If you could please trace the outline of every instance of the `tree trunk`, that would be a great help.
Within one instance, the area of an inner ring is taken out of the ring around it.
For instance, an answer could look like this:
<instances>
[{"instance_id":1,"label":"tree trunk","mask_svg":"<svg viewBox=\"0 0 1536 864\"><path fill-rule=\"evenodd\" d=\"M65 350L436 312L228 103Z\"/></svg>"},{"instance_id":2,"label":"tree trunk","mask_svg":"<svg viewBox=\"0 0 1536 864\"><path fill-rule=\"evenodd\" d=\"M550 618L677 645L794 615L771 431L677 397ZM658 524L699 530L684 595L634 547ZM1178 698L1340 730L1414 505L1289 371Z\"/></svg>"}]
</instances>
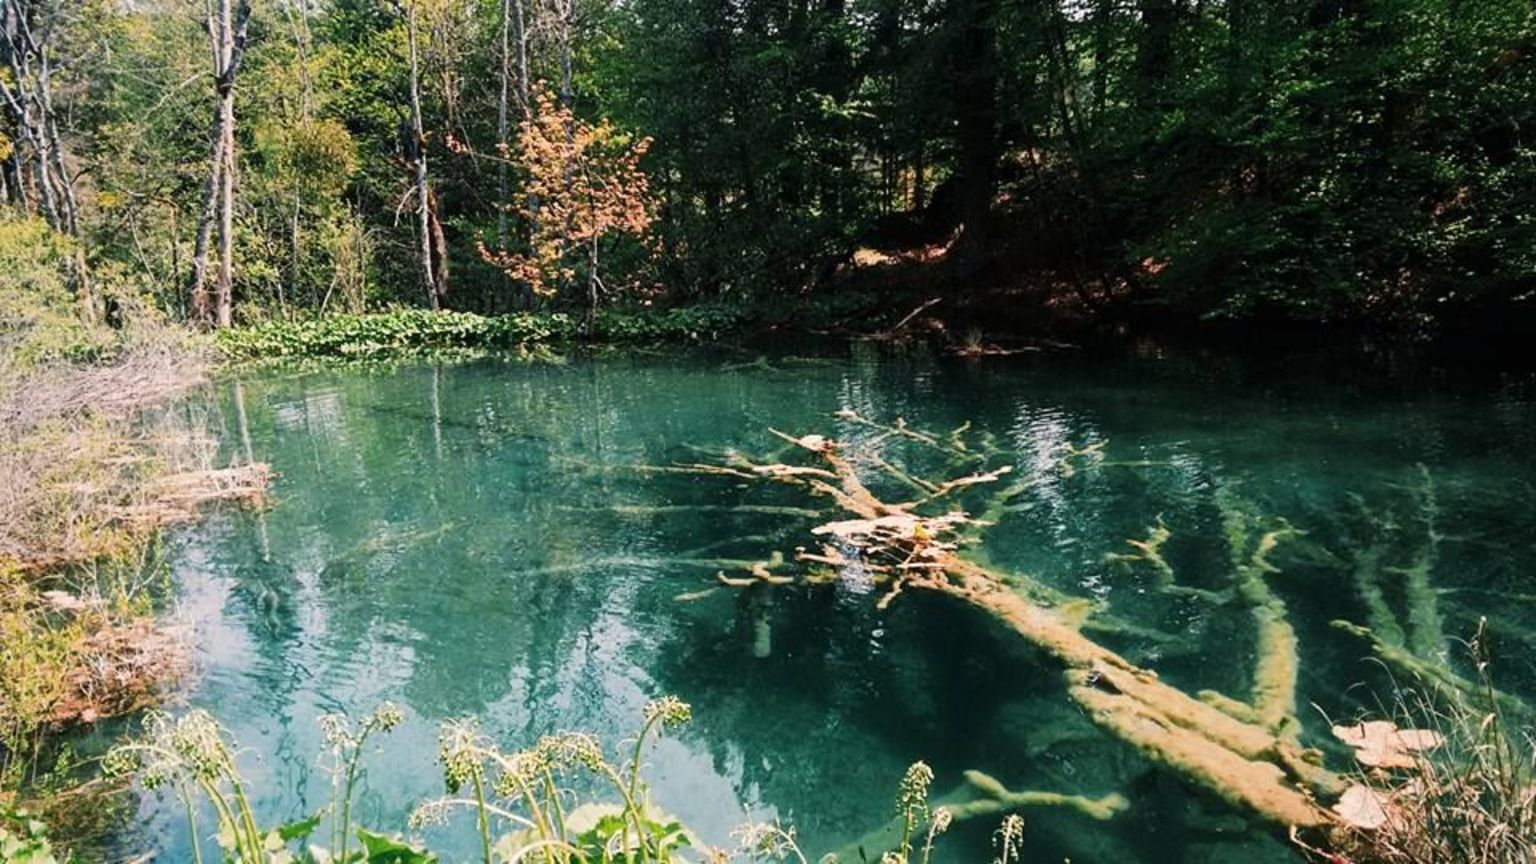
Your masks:
<instances>
[{"instance_id":1,"label":"tree trunk","mask_svg":"<svg viewBox=\"0 0 1536 864\"><path fill-rule=\"evenodd\" d=\"M206 325L212 322L212 307L207 289L207 269L214 224L217 214L224 160L222 151L224 140L222 125L222 112L217 112L210 147L210 169L204 185L200 215L194 242L189 289L193 317L201 324Z\"/></svg>"},{"instance_id":2,"label":"tree trunk","mask_svg":"<svg viewBox=\"0 0 1536 864\"><path fill-rule=\"evenodd\" d=\"M446 305L448 293L448 251L437 199L432 194L429 198L429 215L431 231L434 289L440 307Z\"/></svg>"},{"instance_id":3,"label":"tree trunk","mask_svg":"<svg viewBox=\"0 0 1536 864\"><path fill-rule=\"evenodd\" d=\"M235 81L243 58L250 15L249 0L212 0L206 12L217 102L210 139L209 173L205 182L201 213L195 239L190 286L194 316L204 325L214 323L224 328L232 322L232 250L234 135L235 118L233 101ZM218 230L219 262L215 302L211 302L208 293L209 254L215 226Z\"/></svg>"},{"instance_id":4,"label":"tree trunk","mask_svg":"<svg viewBox=\"0 0 1536 864\"><path fill-rule=\"evenodd\" d=\"M514 85L519 116L526 118L529 113L529 91L527 29L521 0L502 0L500 89L498 109L498 143L502 160L498 165L498 186L497 243L499 249L506 249L510 239L507 211L510 205L509 165L511 125L510 105ZM524 308L531 308L533 296L530 288L524 284L519 300ZM535 195L528 193L528 213L536 213L538 203Z\"/></svg>"},{"instance_id":5,"label":"tree trunk","mask_svg":"<svg viewBox=\"0 0 1536 864\"><path fill-rule=\"evenodd\" d=\"M518 55L523 56L521 9L520 0L501 0L499 90L497 128L499 155L502 159L498 164L498 204L496 236L498 249L506 249L509 238L507 208L510 197L508 159L510 152L510 104L513 73L512 68L513 16L516 8ZM518 80L521 87L522 76L520 66ZM525 100L520 99L520 106L525 106Z\"/></svg>"},{"instance_id":6,"label":"tree trunk","mask_svg":"<svg viewBox=\"0 0 1536 864\"><path fill-rule=\"evenodd\" d=\"M1141 37L1136 58L1137 68L1138 102L1143 109L1155 109L1167 102L1167 82L1173 61L1173 39L1178 10L1177 0L1140 0L1140 11L1142 20Z\"/></svg>"},{"instance_id":7,"label":"tree trunk","mask_svg":"<svg viewBox=\"0 0 1536 864\"><path fill-rule=\"evenodd\" d=\"M1110 30L1113 20L1113 0L1095 0L1092 15L1094 54L1091 84L1093 120L1097 122L1105 109L1107 93L1108 67L1111 49L1111 35Z\"/></svg>"},{"instance_id":8,"label":"tree trunk","mask_svg":"<svg viewBox=\"0 0 1536 864\"><path fill-rule=\"evenodd\" d=\"M51 61L45 46L40 50L37 92L39 133L46 142L49 164L47 174L58 203L59 223L56 228L73 237L79 237L78 208L72 180L63 160L63 150L57 128L56 115L53 109L51 90Z\"/></svg>"},{"instance_id":9,"label":"tree trunk","mask_svg":"<svg viewBox=\"0 0 1536 864\"><path fill-rule=\"evenodd\" d=\"M406 0L405 10L409 67L408 95L411 114L408 141L404 142L412 164L417 202L418 251L422 270L422 286L431 309L440 309L439 285L434 266L433 224L424 127L420 94L420 69L416 9L415 0Z\"/></svg>"},{"instance_id":10,"label":"tree trunk","mask_svg":"<svg viewBox=\"0 0 1536 864\"><path fill-rule=\"evenodd\" d=\"M32 189L38 209L54 230L66 231L66 226L61 220L56 201L56 183L53 175L55 163L50 154L50 139L46 133L48 120L40 92L43 88L33 68L34 59L45 56L44 50L35 41L30 19L31 7L22 0L5 0L0 24L4 37L0 42L0 52L10 73L8 78L0 78L0 93L14 119L16 130L16 158L18 166L30 161ZM21 199L26 200L24 185ZM42 38L47 42L47 31Z\"/></svg>"},{"instance_id":11,"label":"tree trunk","mask_svg":"<svg viewBox=\"0 0 1536 864\"><path fill-rule=\"evenodd\" d=\"M961 70L955 100L959 156L958 169L959 215L964 228L962 243L962 259L972 259L985 248L998 156L997 123L997 89L998 73L995 17L999 0L955 0L953 6L961 29L952 60L953 68Z\"/></svg>"},{"instance_id":12,"label":"tree trunk","mask_svg":"<svg viewBox=\"0 0 1536 864\"><path fill-rule=\"evenodd\" d=\"M78 209L72 178L67 168L52 99L53 38L58 10L34 8L28 0L6 0L0 12L0 56L11 74L0 82L0 93L14 120L17 140L12 142L14 179L5 178L6 193L27 211L26 185L21 168L23 158L31 162L36 200L43 216L55 231L79 239ZM90 282L84 247L77 243L68 266L84 320L92 324L96 320L97 306Z\"/></svg>"},{"instance_id":13,"label":"tree trunk","mask_svg":"<svg viewBox=\"0 0 1536 864\"><path fill-rule=\"evenodd\" d=\"M926 206L925 201L925 149L923 144L920 140L914 153L913 164L913 182L912 209L914 213L921 213Z\"/></svg>"},{"instance_id":14,"label":"tree trunk","mask_svg":"<svg viewBox=\"0 0 1536 864\"><path fill-rule=\"evenodd\" d=\"M221 148L222 166L220 173L219 214L219 266L216 287L217 311L217 327L226 328L232 325L233 240L233 208L234 160L234 120L232 92L228 92L221 100L223 143Z\"/></svg>"}]
</instances>

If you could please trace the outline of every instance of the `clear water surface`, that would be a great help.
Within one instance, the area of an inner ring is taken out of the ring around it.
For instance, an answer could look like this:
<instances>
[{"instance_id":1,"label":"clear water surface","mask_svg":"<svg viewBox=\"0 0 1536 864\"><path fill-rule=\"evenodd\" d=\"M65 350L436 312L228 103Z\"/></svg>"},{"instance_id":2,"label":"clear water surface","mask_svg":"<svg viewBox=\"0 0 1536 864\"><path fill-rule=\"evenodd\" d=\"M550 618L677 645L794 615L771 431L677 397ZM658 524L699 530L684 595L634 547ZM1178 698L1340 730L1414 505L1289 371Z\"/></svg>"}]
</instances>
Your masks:
<instances>
[{"instance_id":1,"label":"clear water surface","mask_svg":"<svg viewBox=\"0 0 1536 864\"><path fill-rule=\"evenodd\" d=\"M1533 644L1533 379L1498 375L1469 386L1429 376L1374 384L1200 356L1099 358L1068 352L966 361L852 345L810 355L716 351L534 364L506 360L240 375L219 383L217 412L229 458L268 461L279 474L269 510L219 513L179 537L173 551L178 616L194 625L198 672L185 701L214 711L245 747L240 761L268 822L297 818L327 801L317 716L397 700L410 718L369 761L357 812L364 824L400 831L413 804L442 790L434 755L438 722L471 714L508 746L560 729L592 730L612 747L632 733L646 699L672 693L693 704L695 722L647 754L658 802L716 845L750 815L792 821L812 859L889 820L902 769L920 757L934 766L940 793L977 767L1017 789L1126 794L1132 809L1108 824L1053 810L1026 813L1029 861L1117 862L1292 861L1285 843L1144 761L1085 721L1063 698L1057 672L972 611L941 599L907 595L882 612L859 586L709 592L715 571L684 558L756 558L807 543L812 520L738 505L806 506L795 494L686 475L638 475L628 467L707 460L720 451L766 452L776 445L767 429L867 436L830 416L839 409L946 431L965 422L1013 451L1018 472L1039 480L990 533L980 555L1074 593L1104 599L1120 617L1162 634L1105 638L1178 685L1243 695L1255 649L1247 611L1158 592L1145 569L1106 561L1161 519L1173 533L1165 551L1182 584L1219 590L1231 571L1222 522L1233 506L1306 532L1277 551L1272 581L1300 631L1306 740L1326 746L1325 712L1345 716L1371 706L1384 678L1360 642L1327 626L1332 618L1366 619L1353 579L1363 555L1377 555L1389 606L1407 608L1397 571L1428 560L1448 650L1488 614L1506 689L1531 694ZM190 861L187 830L173 801L146 796L131 845ZM940 861L988 861L991 824L967 824L942 843ZM469 819L429 835L454 860L473 860ZM1065 474L1056 467L1062 448L1104 442L1105 462Z\"/></svg>"}]
</instances>

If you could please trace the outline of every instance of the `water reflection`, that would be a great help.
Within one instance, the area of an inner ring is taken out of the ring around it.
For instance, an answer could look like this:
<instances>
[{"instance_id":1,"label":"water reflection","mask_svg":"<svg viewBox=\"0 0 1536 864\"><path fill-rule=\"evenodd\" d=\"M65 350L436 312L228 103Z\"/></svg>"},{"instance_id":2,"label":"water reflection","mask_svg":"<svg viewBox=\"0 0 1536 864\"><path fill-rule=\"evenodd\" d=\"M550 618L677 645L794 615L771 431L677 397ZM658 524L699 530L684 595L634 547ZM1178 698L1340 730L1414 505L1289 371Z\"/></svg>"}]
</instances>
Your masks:
<instances>
[{"instance_id":1,"label":"water reflection","mask_svg":"<svg viewBox=\"0 0 1536 864\"><path fill-rule=\"evenodd\" d=\"M889 819L893 787L910 760L928 758L946 789L968 768L984 768L1011 787L1128 795L1133 809L1109 826L1050 811L1030 815L1032 856L1045 861L1291 860L1284 847L1109 740L1062 701L1057 673L959 606L920 596L877 611L864 585L716 591L707 558L757 558L805 544L815 515L784 510L819 506L790 491L631 469L773 450L766 428L832 432L857 446L872 430L829 419L838 408L946 431L971 422L972 434L1007 442L1027 489L997 521L983 555L1073 594L1098 596L1141 630L1104 638L1178 683L1242 694L1251 668L1252 635L1246 612L1155 591L1146 573L1105 560L1161 520L1173 531L1165 552L1182 585L1219 592L1231 577L1218 491L1307 529L1306 542L1287 546L1275 586L1291 608L1303 645L1302 699L1346 714L1361 703L1347 684L1373 676L1360 645L1327 626L1332 617L1370 617L1354 574L1372 548L1387 575L1424 561L1416 539L1435 534L1432 568L1449 638L1489 608L1521 690L1529 673L1531 597L1511 599L1533 560L1528 384L1454 400L1364 393L1323 381L1283 381L1256 388L1239 371L1189 368L1158 359L1103 364L1048 356L985 364L939 362L918 353L885 358L860 345L847 357L732 364L701 357L530 365L419 366L230 381L223 398L230 458L268 460L281 474L269 512L223 514L185 535L176 560L183 613L197 622L201 675L189 698L219 715L248 749L243 764L270 822L294 818L324 802L316 718L326 711L364 712L386 697L403 702L411 718L370 767L358 815L378 827L400 828L411 805L436 793L435 724L475 714L489 734L513 744L559 729L588 728L613 746L631 732L644 700L668 692L694 703L695 725L648 756L661 805L719 844L748 811L793 819L811 850L830 849ZM180 861L189 847L174 807L146 802L144 841ZM988 826L970 826L944 847L947 860L985 860ZM1435 481L1435 530L1423 525L1422 472ZM1104 451L1061 470L1060 453L1100 443ZM449 829L433 840L467 855L468 833Z\"/></svg>"}]
</instances>

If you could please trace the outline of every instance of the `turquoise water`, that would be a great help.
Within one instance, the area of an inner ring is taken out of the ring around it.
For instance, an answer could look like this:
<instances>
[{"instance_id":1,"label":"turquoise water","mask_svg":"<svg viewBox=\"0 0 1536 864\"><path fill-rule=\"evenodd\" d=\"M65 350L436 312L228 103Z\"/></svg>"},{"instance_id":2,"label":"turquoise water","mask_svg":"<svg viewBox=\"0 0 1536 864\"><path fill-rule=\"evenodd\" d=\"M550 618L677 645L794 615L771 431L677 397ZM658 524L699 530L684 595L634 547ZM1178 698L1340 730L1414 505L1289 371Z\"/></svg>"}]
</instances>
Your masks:
<instances>
[{"instance_id":1,"label":"turquoise water","mask_svg":"<svg viewBox=\"0 0 1536 864\"><path fill-rule=\"evenodd\" d=\"M613 747L633 732L646 699L672 693L693 705L695 722L647 753L658 802L715 845L749 817L792 821L812 859L888 821L903 768L920 757L934 766L937 793L958 785L963 769L983 769L1014 789L1126 794L1132 808L1108 824L1049 809L1025 813L1029 861L1296 861L1282 841L1144 761L1085 721L1063 697L1057 672L972 611L942 599L907 594L882 612L862 585L710 591L715 570L681 559L754 558L808 544L815 519L740 506L819 507L794 492L704 477L625 470L775 449L768 428L850 437L870 434L831 417L838 409L945 431L970 421L974 440L991 437L1034 484L988 534L981 551L992 564L1095 599L1147 632L1103 638L1179 686L1244 695L1254 659L1249 611L1158 591L1147 568L1106 561L1161 519L1173 534L1164 551L1183 585L1221 590L1232 572L1222 522L1236 508L1271 527L1279 518L1306 533L1279 546L1270 583L1289 606L1301 640L1299 702L1309 744L1326 745L1326 719L1369 709L1386 678L1360 642L1327 626L1331 618L1368 619L1353 580L1363 550L1380 556L1384 600L1407 621L1403 570L1428 561L1445 650L1489 614L1504 689L1533 694L1533 460L1536 380L1494 375L1469 383L1430 377L1318 376L1289 366L1150 353L1107 359L1067 352L967 361L853 345L813 357L716 351L534 365L509 361L239 375L218 385L220 429L230 458L266 461L279 473L267 511L219 513L177 538L173 551L178 617L194 625L198 671L184 701L213 711L235 734L260 815L273 823L298 817L327 802L317 716L397 700L409 718L369 760L357 814L368 825L400 831L413 804L441 792L434 752L439 721L471 715L509 747L561 729L591 730ZM131 845L189 861L188 835L174 802L146 796ZM940 861L987 860L992 824L964 824L942 843ZM427 836L456 861L473 854L468 819ZM1062 448L1100 443L1105 457L1060 470Z\"/></svg>"}]
</instances>

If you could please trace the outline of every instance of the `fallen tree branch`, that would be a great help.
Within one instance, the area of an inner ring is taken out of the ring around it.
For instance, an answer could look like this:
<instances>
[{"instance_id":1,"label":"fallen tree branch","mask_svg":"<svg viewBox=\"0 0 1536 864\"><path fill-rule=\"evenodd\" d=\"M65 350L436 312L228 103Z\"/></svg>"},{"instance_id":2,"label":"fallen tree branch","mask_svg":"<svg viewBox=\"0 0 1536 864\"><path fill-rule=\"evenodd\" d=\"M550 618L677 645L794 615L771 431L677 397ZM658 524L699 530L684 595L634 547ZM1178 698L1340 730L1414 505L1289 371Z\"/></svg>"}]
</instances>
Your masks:
<instances>
[{"instance_id":1,"label":"fallen tree branch","mask_svg":"<svg viewBox=\"0 0 1536 864\"><path fill-rule=\"evenodd\" d=\"M1245 811L1277 824L1314 827L1332 824L1333 816L1318 803L1318 796L1339 794L1346 785L1341 777L1322 766L1320 754L1300 748L1284 718L1291 714L1286 696L1293 678L1283 660L1293 656L1294 644L1278 637L1289 625L1263 583L1268 555L1279 535L1266 535L1246 551L1234 581L1256 610L1263 610L1260 640L1278 643L1260 651L1279 658L1257 672L1255 712L1229 711L1177 689L1083 634L1083 624L1093 607L1082 602L1045 606L1010 588L1013 576L977 564L958 555L959 532L976 524L959 510L939 516L919 516L907 505L885 503L868 488L841 442L819 435L793 436L770 428L770 434L812 455L835 480L819 476L794 478L812 492L830 496L850 518L820 525L814 532L839 540L817 553L799 553L800 560L840 569L856 563L886 567L891 588L879 602L886 605L904 590L924 590L952 597L981 611L1061 665L1067 694L1099 727L1126 742L1152 762L1164 766ZM845 411L837 416L951 453L955 450L932 435L898 424L886 427ZM1079 448L1065 448L1063 463L1103 460L1102 441ZM951 489L998 478L1000 470L949 482ZM741 584L759 584L762 578L742 579Z\"/></svg>"}]
</instances>

